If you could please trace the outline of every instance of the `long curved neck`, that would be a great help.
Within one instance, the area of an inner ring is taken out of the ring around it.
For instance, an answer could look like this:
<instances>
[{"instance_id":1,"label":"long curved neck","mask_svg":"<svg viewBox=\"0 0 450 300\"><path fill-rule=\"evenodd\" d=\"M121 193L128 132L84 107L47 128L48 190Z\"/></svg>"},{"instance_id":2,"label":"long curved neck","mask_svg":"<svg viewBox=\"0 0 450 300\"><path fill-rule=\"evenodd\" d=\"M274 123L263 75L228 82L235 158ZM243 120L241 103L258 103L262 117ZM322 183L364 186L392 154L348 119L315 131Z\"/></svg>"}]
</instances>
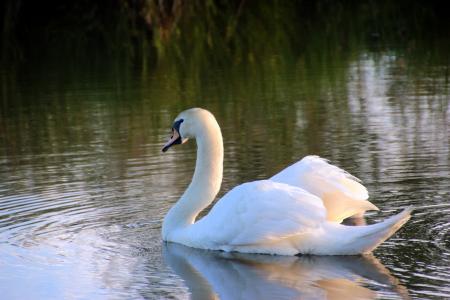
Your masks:
<instances>
[{"instance_id":1,"label":"long curved neck","mask_svg":"<svg viewBox=\"0 0 450 300\"><path fill-rule=\"evenodd\" d=\"M170 232L193 224L197 215L213 201L219 190L222 181L223 165L223 145L221 131L216 121L202 128L196 137L197 145L197 157L195 171L191 182L179 201L171 208L164 219L162 231L163 239L167 240Z\"/></svg>"}]
</instances>

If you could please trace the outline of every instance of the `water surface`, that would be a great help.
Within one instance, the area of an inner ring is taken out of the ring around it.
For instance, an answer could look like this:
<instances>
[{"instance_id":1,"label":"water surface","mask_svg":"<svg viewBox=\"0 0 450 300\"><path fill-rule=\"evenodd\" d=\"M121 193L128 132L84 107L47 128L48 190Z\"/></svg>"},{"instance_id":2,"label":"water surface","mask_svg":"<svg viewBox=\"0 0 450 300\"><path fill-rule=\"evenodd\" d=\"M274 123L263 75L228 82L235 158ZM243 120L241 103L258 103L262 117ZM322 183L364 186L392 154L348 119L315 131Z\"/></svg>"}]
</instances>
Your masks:
<instances>
[{"instance_id":1,"label":"water surface","mask_svg":"<svg viewBox=\"0 0 450 300\"><path fill-rule=\"evenodd\" d=\"M361 48L345 57L313 60L308 55L291 58L270 55L260 62L247 62L198 70L174 68L171 64L163 64L148 72L126 68L51 65L47 68L32 66L2 73L0 144L0 289L4 299L209 299L218 296L223 299L309 299L339 297L352 298L450 298L450 180L449 131L450 104L448 60L424 56L410 57L402 50ZM360 178L369 190L371 201L382 210L368 215L368 222L377 222L409 205L416 207L411 220L393 238L382 244L370 257L279 257L218 253L162 244L160 233L162 219L172 204L176 202L190 181L195 163L195 143L191 142L162 154L160 149L168 137L173 119L182 109L200 105L213 112L221 125L225 144L224 180L221 195L237 184L252 180L266 178L308 154L321 155Z\"/></svg>"}]
</instances>

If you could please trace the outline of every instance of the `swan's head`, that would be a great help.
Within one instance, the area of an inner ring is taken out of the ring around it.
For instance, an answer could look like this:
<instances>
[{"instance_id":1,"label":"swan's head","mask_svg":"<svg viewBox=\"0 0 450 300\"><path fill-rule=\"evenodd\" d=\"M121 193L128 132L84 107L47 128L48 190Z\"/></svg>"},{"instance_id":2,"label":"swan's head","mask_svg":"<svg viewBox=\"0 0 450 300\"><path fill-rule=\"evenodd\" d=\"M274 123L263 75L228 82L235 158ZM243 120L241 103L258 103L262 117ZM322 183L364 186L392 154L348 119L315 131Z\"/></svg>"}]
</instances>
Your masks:
<instances>
[{"instance_id":1,"label":"swan's head","mask_svg":"<svg viewBox=\"0 0 450 300\"><path fill-rule=\"evenodd\" d=\"M208 111L204 109L198 108L192 108L182 112L176 117L172 126L172 134L169 140L162 149L163 152L166 152L171 146L184 143L191 138L195 138L209 128L212 123L218 126L216 121L213 115Z\"/></svg>"}]
</instances>

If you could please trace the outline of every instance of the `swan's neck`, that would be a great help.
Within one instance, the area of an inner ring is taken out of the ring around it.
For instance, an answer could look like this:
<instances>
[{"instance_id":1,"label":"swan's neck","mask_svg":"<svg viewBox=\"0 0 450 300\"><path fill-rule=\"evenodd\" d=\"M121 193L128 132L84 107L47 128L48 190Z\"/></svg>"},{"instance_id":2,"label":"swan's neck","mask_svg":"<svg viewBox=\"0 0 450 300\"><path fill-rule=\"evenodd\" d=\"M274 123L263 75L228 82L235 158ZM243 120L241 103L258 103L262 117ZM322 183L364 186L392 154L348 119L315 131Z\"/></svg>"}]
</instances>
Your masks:
<instances>
[{"instance_id":1,"label":"swan's neck","mask_svg":"<svg viewBox=\"0 0 450 300\"><path fill-rule=\"evenodd\" d=\"M223 165L223 145L221 133L218 125L215 121L211 126L205 126L196 137L197 145L197 157L194 175L190 184L180 199L169 211L164 220L162 231L164 241L170 239L169 234L177 229L184 228L194 223L198 214L212 202L219 191L222 179Z\"/></svg>"}]
</instances>

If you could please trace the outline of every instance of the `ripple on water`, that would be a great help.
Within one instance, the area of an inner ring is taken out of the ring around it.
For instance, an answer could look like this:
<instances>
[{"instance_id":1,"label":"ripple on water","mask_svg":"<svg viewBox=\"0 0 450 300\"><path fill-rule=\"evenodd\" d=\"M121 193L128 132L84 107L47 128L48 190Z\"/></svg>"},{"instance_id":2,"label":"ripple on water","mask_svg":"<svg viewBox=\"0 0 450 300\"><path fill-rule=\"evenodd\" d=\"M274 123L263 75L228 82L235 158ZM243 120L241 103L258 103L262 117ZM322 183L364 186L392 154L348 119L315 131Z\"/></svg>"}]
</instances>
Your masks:
<instances>
[{"instance_id":1,"label":"ripple on water","mask_svg":"<svg viewBox=\"0 0 450 300\"><path fill-rule=\"evenodd\" d=\"M450 204L442 200L441 197L447 197L447 194L438 193L427 200L417 199L414 204L415 208L412 218L404 227L397 236L386 241L376 252L385 258L388 266L393 272L397 278L409 283L410 294L415 298L443 297L447 299L450 295L450 267L448 263L450 250L449 246L450 236L450 223L449 219L450 211ZM436 203L424 205L424 201L428 203Z\"/></svg>"}]
</instances>

